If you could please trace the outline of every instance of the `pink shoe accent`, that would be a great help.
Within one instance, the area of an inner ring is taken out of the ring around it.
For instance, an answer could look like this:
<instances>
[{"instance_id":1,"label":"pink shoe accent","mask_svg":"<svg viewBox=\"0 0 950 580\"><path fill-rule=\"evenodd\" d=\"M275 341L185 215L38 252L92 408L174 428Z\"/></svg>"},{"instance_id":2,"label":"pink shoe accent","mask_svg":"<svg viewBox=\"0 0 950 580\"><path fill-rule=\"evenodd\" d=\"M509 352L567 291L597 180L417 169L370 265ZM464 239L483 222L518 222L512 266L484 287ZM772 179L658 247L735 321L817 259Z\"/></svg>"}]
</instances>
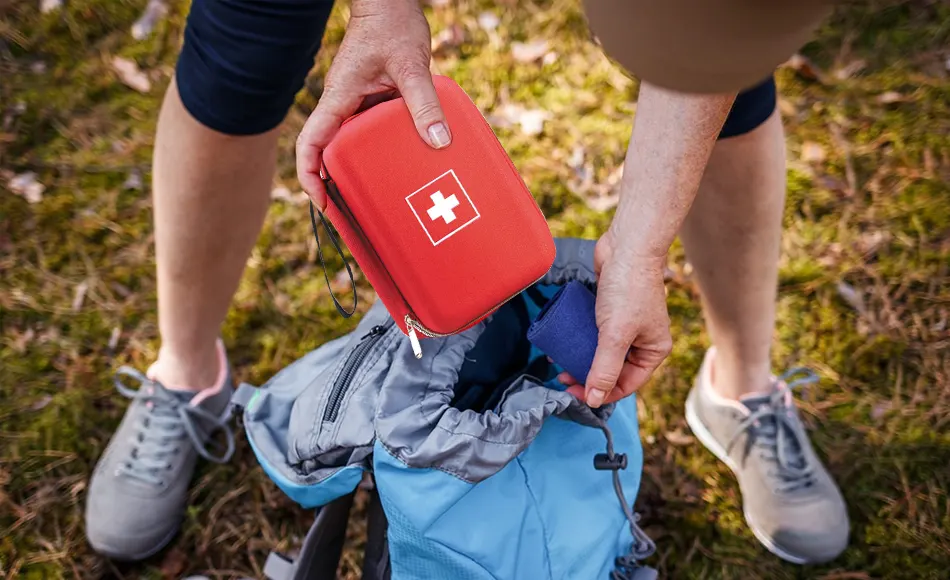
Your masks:
<instances>
[{"instance_id":1,"label":"pink shoe accent","mask_svg":"<svg viewBox=\"0 0 950 580\"><path fill-rule=\"evenodd\" d=\"M718 405L730 406L734 408L743 415L749 415L750 411L746 406L735 400L724 397L718 393L713 386L714 374L714 361L717 349L713 346L708 349L700 370L699 387L705 392L707 397L714 403Z\"/></svg>"},{"instance_id":2,"label":"pink shoe accent","mask_svg":"<svg viewBox=\"0 0 950 580\"><path fill-rule=\"evenodd\" d=\"M216 340L216 350L218 355L219 367L219 371L215 383L211 386L196 392L195 396L190 400L190 405L197 406L203 401L221 392L227 383L228 373L228 363L226 351L222 339ZM194 392L195 390L186 386L176 385L172 385L162 382L162 384L167 390L183 392ZM150 379L154 379L154 365L147 370L146 374Z\"/></svg>"}]
</instances>

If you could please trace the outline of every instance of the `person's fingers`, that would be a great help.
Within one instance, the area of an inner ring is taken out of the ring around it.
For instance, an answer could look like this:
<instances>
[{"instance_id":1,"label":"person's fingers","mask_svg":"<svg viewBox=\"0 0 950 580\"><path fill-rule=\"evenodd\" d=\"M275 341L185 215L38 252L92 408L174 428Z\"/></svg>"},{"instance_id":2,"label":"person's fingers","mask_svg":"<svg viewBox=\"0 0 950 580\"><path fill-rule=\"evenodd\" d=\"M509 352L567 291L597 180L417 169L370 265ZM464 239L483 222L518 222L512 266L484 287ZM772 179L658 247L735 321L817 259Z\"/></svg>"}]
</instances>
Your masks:
<instances>
[{"instance_id":1,"label":"person's fingers","mask_svg":"<svg viewBox=\"0 0 950 580\"><path fill-rule=\"evenodd\" d=\"M585 394L583 385L576 384L571 386L566 389L566 391L573 396L581 401L585 401Z\"/></svg>"},{"instance_id":2,"label":"person's fingers","mask_svg":"<svg viewBox=\"0 0 950 580\"><path fill-rule=\"evenodd\" d=\"M302 186L314 202L322 211L326 206L326 193L320 174L323 151L339 130L343 122L357 111L363 102L363 98L360 92L346 86L333 83L329 81L316 107L308 119L298 138L296 149L298 177Z\"/></svg>"},{"instance_id":3,"label":"person's fingers","mask_svg":"<svg viewBox=\"0 0 950 580\"><path fill-rule=\"evenodd\" d=\"M588 405L595 408L601 406L610 392L616 385L621 374L632 339L627 337L624 333L615 328L607 326L599 332L598 344L586 384L586 395L585 399Z\"/></svg>"},{"instance_id":4,"label":"person's fingers","mask_svg":"<svg viewBox=\"0 0 950 580\"><path fill-rule=\"evenodd\" d=\"M626 362L623 366L622 370L618 378L616 387L609 393L605 399L604 404L616 402L638 391L646 382L650 377L654 369L648 369Z\"/></svg>"},{"instance_id":5,"label":"person's fingers","mask_svg":"<svg viewBox=\"0 0 950 580\"><path fill-rule=\"evenodd\" d=\"M321 151L311 146L305 133L306 127L298 136L296 144L296 164L298 179L300 185L320 211L325 210L327 204L325 187L320 175L321 157Z\"/></svg>"},{"instance_id":6,"label":"person's fingers","mask_svg":"<svg viewBox=\"0 0 950 580\"><path fill-rule=\"evenodd\" d=\"M655 344L648 348L639 348L633 345L628 354L622 371L618 379L616 388L607 398L607 402L615 401L639 391L648 381L672 350L672 340L668 335L664 338L657 338Z\"/></svg>"},{"instance_id":7,"label":"person's fingers","mask_svg":"<svg viewBox=\"0 0 950 580\"><path fill-rule=\"evenodd\" d=\"M580 382L567 372L566 371L558 374L556 378L560 382L565 385L570 386L575 385L579 385L584 386Z\"/></svg>"},{"instance_id":8,"label":"person's fingers","mask_svg":"<svg viewBox=\"0 0 950 580\"><path fill-rule=\"evenodd\" d=\"M408 107L420 137L433 148L440 149L448 146L451 142L451 134L439 101L428 65L427 54L417 59L406 60L394 65L390 73Z\"/></svg>"}]
</instances>

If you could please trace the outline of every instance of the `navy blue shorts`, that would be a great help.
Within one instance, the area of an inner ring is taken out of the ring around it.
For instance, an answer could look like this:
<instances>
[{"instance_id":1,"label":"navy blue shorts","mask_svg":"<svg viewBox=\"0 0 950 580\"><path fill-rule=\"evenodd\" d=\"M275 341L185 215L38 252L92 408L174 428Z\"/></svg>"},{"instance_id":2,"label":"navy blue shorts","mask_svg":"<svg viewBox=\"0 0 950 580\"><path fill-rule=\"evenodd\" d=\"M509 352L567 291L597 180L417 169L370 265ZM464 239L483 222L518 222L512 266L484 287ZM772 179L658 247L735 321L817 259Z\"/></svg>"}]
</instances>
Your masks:
<instances>
[{"instance_id":1,"label":"navy blue shorts","mask_svg":"<svg viewBox=\"0 0 950 580\"><path fill-rule=\"evenodd\" d=\"M176 80L182 101L193 117L209 128L229 135L252 135L269 131L281 123L312 67L333 5L332 0L193 0L186 27L183 47L176 68ZM770 78L761 84L739 95L719 137L726 138L749 132L765 121L775 109L776 95L774 80Z\"/></svg>"}]
</instances>

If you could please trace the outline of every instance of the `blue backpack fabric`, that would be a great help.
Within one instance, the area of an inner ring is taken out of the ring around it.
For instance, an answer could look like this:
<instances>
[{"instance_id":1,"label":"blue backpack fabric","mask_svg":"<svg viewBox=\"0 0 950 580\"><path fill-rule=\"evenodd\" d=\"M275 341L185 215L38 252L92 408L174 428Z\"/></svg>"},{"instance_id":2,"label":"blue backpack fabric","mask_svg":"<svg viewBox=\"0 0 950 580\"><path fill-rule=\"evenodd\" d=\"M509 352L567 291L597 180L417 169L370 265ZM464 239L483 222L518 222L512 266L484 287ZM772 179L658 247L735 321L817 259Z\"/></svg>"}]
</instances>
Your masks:
<instances>
[{"instance_id":1,"label":"blue backpack fabric","mask_svg":"<svg viewBox=\"0 0 950 580\"><path fill-rule=\"evenodd\" d=\"M481 323L458 335L425 340L423 358L415 359L408 341L379 302L372 306L354 332L327 343L284 369L259 390L243 384L234 398L243 407L246 435L263 469L286 494L305 507L322 506L353 491L367 471L372 473L388 524L389 556L393 579L451 578L460 580L555 579L650 579L656 573L638 563L653 552L653 543L639 530L631 507L640 483L642 456L634 397L595 411L569 394L555 378L560 370L526 340L527 327L559 287L575 279L594 289L593 242L558 238L555 264L543 279Z\"/></svg>"}]
</instances>

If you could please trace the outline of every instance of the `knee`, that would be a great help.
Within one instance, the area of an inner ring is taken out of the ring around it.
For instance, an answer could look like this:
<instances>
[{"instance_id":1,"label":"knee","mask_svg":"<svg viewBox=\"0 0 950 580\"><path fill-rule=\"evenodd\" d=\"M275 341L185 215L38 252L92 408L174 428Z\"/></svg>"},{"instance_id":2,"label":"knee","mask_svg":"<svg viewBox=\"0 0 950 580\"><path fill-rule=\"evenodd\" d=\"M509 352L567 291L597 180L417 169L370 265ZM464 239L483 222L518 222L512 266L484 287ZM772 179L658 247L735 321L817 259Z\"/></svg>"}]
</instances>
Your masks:
<instances>
[{"instance_id":1,"label":"knee","mask_svg":"<svg viewBox=\"0 0 950 580\"><path fill-rule=\"evenodd\" d=\"M284 0L255 4L253 11L246 6L246 0L223 2L208 0L194 0L188 18L183 45L176 68L176 80L182 103L195 120L212 129L230 135L253 135L269 131L281 123L312 66L333 2Z\"/></svg>"}]
</instances>

